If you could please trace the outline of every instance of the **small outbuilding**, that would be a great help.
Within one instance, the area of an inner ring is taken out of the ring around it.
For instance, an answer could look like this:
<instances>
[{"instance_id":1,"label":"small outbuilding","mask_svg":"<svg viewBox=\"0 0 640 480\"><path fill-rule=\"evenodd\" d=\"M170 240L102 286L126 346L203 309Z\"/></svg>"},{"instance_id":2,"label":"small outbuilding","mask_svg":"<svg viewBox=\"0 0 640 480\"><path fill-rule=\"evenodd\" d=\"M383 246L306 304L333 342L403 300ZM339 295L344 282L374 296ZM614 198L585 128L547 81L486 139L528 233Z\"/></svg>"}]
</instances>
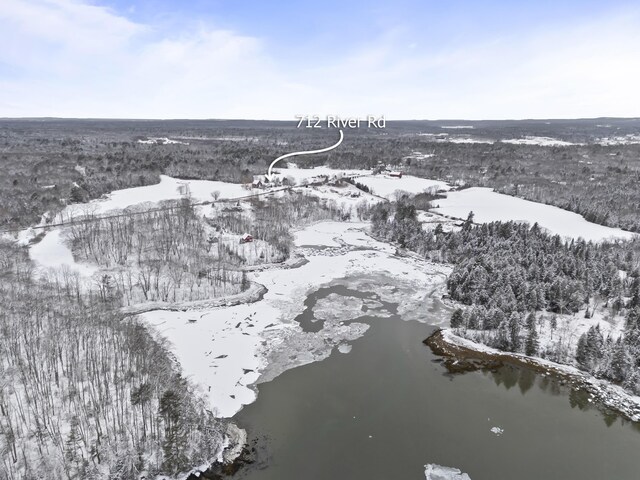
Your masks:
<instances>
[{"instance_id":1,"label":"small outbuilding","mask_svg":"<svg viewBox=\"0 0 640 480\"><path fill-rule=\"evenodd\" d=\"M240 239L240 244L243 244L253 242L253 236L250 234L246 233L242 235Z\"/></svg>"}]
</instances>

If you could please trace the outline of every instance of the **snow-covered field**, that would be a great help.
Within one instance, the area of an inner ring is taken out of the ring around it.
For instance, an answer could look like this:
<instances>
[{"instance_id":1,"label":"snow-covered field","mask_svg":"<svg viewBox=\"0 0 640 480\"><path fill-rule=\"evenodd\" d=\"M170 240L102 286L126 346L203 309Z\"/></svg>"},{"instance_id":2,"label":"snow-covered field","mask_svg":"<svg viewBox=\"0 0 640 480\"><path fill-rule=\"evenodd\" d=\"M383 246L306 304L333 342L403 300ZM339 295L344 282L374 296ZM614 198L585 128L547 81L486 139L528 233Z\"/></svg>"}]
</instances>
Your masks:
<instances>
[{"instance_id":1,"label":"snow-covered field","mask_svg":"<svg viewBox=\"0 0 640 480\"><path fill-rule=\"evenodd\" d=\"M338 207L344 211L350 213L352 219L359 219L358 207L375 204L384 200L366 193L360 190L353 185L346 183L339 186L329 185L322 185L307 189L300 189L297 191L313 196L333 202Z\"/></svg>"},{"instance_id":2,"label":"snow-covered field","mask_svg":"<svg viewBox=\"0 0 640 480\"><path fill-rule=\"evenodd\" d=\"M282 168L282 166L278 164L273 169L278 172L284 177L291 177L299 184L301 184L321 176L333 177L338 176L345 176L368 175L372 172L370 170L354 169L346 169L342 170L338 169L334 169L326 166L320 166L313 168L301 168L297 166L297 164L289 162L288 165L289 168Z\"/></svg>"},{"instance_id":3,"label":"snow-covered field","mask_svg":"<svg viewBox=\"0 0 640 480\"><path fill-rule=\"evenodd\" d=\"M433 202L439 207L433 210L441 214L463 219L467 217L471 210L474 214L474 221L478 223L486 223L496 221L507 221L511 220L527 222L532 225L536 222L543 228L548 230L552 234L557 234L565 238L582 238L588 241L601 242L608 239L632 239L636 234L619 229L603 226L589 222L579 215L553 206L542 204L495 192L488 188L476 187L447 193L447 198Z\"/></svg>"},{"instance_id":4,"label":"snow-covered field","mask_svg":"<svg viewBox=\"0 0 640 480\"><path fill-rule=\"evenodd\" d=\"M55 229L45 235L42 240L32 246L29 251L30 258L38 265L43 268L66 268L73 272L77 272L82 276L89 277L99 269L95 266L90 264L78 263L75 261L68 243L64 238L62 230Z\"/></svg>"},{"instance_id":5,"label":"snow-covered field","mask_svg":"<svg viewBox=\"0 0 640 480\"><path fill-rule=\"evenodd\" d=\"M409 155L404 158L419 159L424 159L431 158L435 156L435 154L431 153L425 153L418 151L414 151Z\"/></svg>"},{"instance_id":6,"label":"snow-covered field","mask_svg":"<svg viewBox=\"0 0 640 480\"><path fill-rule=\"evenodd\" d=\"M380 174L380 175L361 177L356 180L371 189L374 194L390 199L395 199L398 192L405 192L413 195L429 191L445 191L451 188L446 182L405 175L401 178L395 178Z\"/></svg>"},{"instance_id":7,"label":"snow-covered field","mask_svg":"<svg viewBox=\"0 0 640 480\"><path fill-rule=\"evenodd\" d=\"M173 140L166 137L150 137L145 140L139 138L138 143L143 144L159 144L163 145L170 144L176 144L189 145L188 143L177 140Z\"/></svg>"},{"instance_id":8,"label":"snow-covered field","mask_svg":"<svg viewBox=\"0 0 640 480\"><path fill-rule=\"evenodd\" d=\"M69 206L59 215L59 219L88 214L103 214L107 212L126 208L147 203L155 203L166 200L177 200L189 194L195 202L210 201L214 199L214 194L221 199L232 199L249 195L258 191L247 190L242 184L238 184L218 181L198 180L183 180L161 174L159 183L151 185L117 190L99 199L93 200L85 204L73 204ZM302 169L294 168L278 170L283 177L292 177L298 185L322 175L330 177L348 175L367 175L371 172L367 170L337 170L326 167L320 167L312 169Z\"/></svg>"},{"instance_id":9,"label":"snow-covered field","mask_svg":"<svg viewBox=\"0 0 640 480\"><path fill-rule=\"evenodd\" d=\"M195 201L206 201L213 200L212 193L220 192L220 198L233 198L243 196L249 193L239 184L215 181L199 180L182 180L162 175L158 184L119 190L113 192L100 199L94 200L86 204L73 204L66 208L62 214L63 218L76 215L80 215L89 212L95 214L102 214L112 210L121 209L148 202L159 202L165 200L173 200L180 199L188 192Z\"/></svg>"},{"instance_id":10,"label":"snow-covered field","mask_svg":"<svg viewBox=\"0 0 640 480\"><path fill-rule=\"evenodd\" d=\"M596 142L604 146L628 145L635 144L640 144L640 134L626 134L628 135L621 136L605 137Z\"/></svg>"},{"instance_id":11,"label":"snow-covered field","mask_svg":"<svg viewBox=\"0 0 640 480\"><path fill-rule=\"evenodd\" d=\"M533 145L553 147L554 146L564 146L579 145L581 144L561 140L549 137L527 136L523 138L513 139L504 139L500 142L511 144L520 145Z\"/></svg>"},{"instance_id":12,"label":"snow-covered field","mask_svg":"<svg viewBox=\"0 0 640 480\"><path fill-rule=\"evenodd\" d=\"M448 138L441 140L446 142L460 144L495 144L494 140L480 138L478 137L448 137Z\"/></svg>"}]
</instances>

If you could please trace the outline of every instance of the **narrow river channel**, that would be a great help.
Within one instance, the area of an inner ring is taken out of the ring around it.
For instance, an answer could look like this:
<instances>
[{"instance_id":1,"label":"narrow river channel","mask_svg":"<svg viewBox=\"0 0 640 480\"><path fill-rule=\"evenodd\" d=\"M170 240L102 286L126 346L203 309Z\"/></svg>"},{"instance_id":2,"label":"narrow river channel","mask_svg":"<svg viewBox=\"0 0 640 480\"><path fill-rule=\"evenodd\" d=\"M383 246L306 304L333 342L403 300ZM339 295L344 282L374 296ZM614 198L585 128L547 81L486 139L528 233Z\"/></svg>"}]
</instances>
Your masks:
<instances>
[{"instance_id":1,"label":"narrow river channel","mask_svg":"<svg viewBox=\"0 0 640 480\"><path fill-rule=\"evenodd\" d=\"M256 447L255 462L238 471L237 478L266 480L361 479L424 479L424 464L432 463L459 468L474 480L529 480L552 479L575 480L637 480L640 476L640 426L613 416L606 416L589 404L588 399L553 380L526 370L506 367L494 373L476 372L451 376L422 342L436 327L414 321L403 321L397 313L385 318L376 318L365 313L356 321L368 323L370 328L363 337L353 342L351 351L346 354L335 351L328 359L289 370L269 382L259 385L258 401L245 407L234 419L247 430ZM322 289L321 295L370 296L372 292L354 292L342 284ZM309 307L298 321L314 330L322 326L309 327L313 311ZM319 292L313 292L305 305L316 302Z\"/></svg>"}]
</instances>

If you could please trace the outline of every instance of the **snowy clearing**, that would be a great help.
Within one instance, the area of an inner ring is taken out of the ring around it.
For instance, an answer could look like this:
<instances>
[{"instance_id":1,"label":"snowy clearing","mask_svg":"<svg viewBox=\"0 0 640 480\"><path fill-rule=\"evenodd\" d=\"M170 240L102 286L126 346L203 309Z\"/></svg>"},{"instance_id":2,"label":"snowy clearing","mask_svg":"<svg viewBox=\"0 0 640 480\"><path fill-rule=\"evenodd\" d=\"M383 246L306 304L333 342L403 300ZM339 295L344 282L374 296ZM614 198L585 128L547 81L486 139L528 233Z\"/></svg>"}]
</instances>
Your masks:
<instances>
[{"instance_id":1,"label":"snowy clearing","mask_svg":"<svg viewBox=\"0 0 640 480\"><path fill-rule=\"evenodd\" d=\"M87 264L77 263L74 258L71 250L64 238L62 231L58 228L49 232L37 243L32 246L29 250L29 254L32 260L39 266L43 268L66 268L73 272L76 272L85 277L89 277L99 269L95 265Z\"/></svg>"},{"instance_id":2,"label":"snowy clearing","mask_svg":"<svg viewBox=\"0 0 640 480\"><path fill-rule=\"evenodd\" d=\"M146 186L117 190L105 196L105 198L94 200L86 204L74 204L69 206L60 214L62 218L89 213L102 214L112 210L121 209L148 202L158 202L166 200L177 200L189 193L195 201L208 201L213 200L212 193L219 192L222 199L244 196L250 193L239 184L216 181L198 180L182 180L168 176L160 175L160 183Z\"/></svg>"},{"instance_id":3,"label":"snowy clearing","mask_svg":"<svg viewBox=\"0 0 640 480\"><path fill-rule=\"evenodd\" d=\"M494 140L478 138L468 137L449 137L441 141L452 143L461 144L494 144L495 142Z\"/></svg>"},{"instance_id":4,"label":"snowy clearing","mask_svg":"<svg viewBox=\"0 0 640 480\"><path fill-rule=\"evenodd\" d=\"M434 202L438 207L433 210L444 215L465 219L472 210L474 214L474 222L483 223L512 220L526 222L532 225L537 222L541 227L547 230L552 234L557 234L562 237L575 239L582 238L587 241L600 242L612 239L619 239L626 240L634 238L636 234L619 229L600 225L589 222L578 214L552 206L534 202L511 196L498 193L489 188L476 187L447 193L447 198Z\"/></svg>"},{"instance_id":5,"label":"snowy clearing","mask_svg":"<svg viewBox=\"0 0 640 480\"><path fill-rule=\"evenodd\" d=\"M145 140L139 138L138 143L143 144L152 144L156 145L157 144L161 145L174 144L189 145L189 143L170 139L166 137L150 137Z\"/></svg>"},{"instance_id":6,"label":"snowy clearing","mask_svg":"<svg viewBox=\"0 0 640 480\"><path fill-rule=\"evenodd\" d=\"M575 143L561 140L549 137L529 136L525 136L527 137L516 139L504 139L500 141L503 143L519 145L533 145L550 147L565 146L578 145L582 145L579 143Z\"/></svg>"},{"instance_id":7,"label":"snowy clearing","mask_svg":"<svg viewBox=\"0 0 640 480\"><path fill-rule=\"evenodd\" d=\"M289 162L289 168L283 168L278 163L274 169L274 172L278 172L282 177L289 177L295 180L297 184L302 184L322 176L331 178L336 177L347 177L372 174L370 170L354 169L349 169L341 170L323 166L312 168L300 168L296 165L294 168Z\"/></svg>"},{"instance_id":8,"label":"snowy clearing","mask_svg":"<svg viewBox=\"0 0 640 480\"><path fill-rule=\"evenodd\" d=\"M294 233L294 242L296 246L336 247L340 247L346 243L352 246L366 246L370 245L371 239L364 231L368 224L364 222L358 223L322 222L307 227ZM376 247L380 250L390 253L394 251L390 245L381 244Z\"/></svg>"},{"instance_id":9,"label":"snowy clearing","mask_svg":"<svg viewBox=\"0 0 640 480\"><path fill-rule=\"evenodd\" d=\"M617 136L601 138L597 143L604 146L630 145L635 144L640 144L640 134L629 134L624 136Z\"/></svg>"},{"instance_id":10,"label":"snowy clearing","mask_svg":"<svg viewBox=\"0 0 640 480\"><path fill-rule=\"evenodd\" d=\"M413 195L425 192L442 191L448 190L452 187L445 182L441 181L405 175L401 178L390 177L385 175L358 177L357 182L367 186L376 195L390 199L395 199L398 192L405 192Z\"/></svg>"}]
</instances>

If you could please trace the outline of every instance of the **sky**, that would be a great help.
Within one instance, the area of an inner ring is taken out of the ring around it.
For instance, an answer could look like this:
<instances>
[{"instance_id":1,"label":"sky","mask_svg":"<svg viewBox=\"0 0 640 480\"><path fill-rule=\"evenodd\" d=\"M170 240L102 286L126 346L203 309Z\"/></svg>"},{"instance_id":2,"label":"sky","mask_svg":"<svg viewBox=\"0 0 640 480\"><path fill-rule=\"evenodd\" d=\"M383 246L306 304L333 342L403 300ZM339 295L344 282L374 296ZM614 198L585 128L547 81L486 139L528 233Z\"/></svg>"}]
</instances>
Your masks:
<instances>
[{"instance_id":1,"label":"sky","mask_svg":"<svg viewBox=\"0 0 640 480\"><path fill-rule=\"evenodd\" d=\"M343 116L385 115L387 119L511 119L532 118L639 117L640 109L640 1L543 0L393 0L310 1L272 0L0 0L0 117L165 118L231 118L292 120L296 115Z\"/></svg>"}]
</instances>

